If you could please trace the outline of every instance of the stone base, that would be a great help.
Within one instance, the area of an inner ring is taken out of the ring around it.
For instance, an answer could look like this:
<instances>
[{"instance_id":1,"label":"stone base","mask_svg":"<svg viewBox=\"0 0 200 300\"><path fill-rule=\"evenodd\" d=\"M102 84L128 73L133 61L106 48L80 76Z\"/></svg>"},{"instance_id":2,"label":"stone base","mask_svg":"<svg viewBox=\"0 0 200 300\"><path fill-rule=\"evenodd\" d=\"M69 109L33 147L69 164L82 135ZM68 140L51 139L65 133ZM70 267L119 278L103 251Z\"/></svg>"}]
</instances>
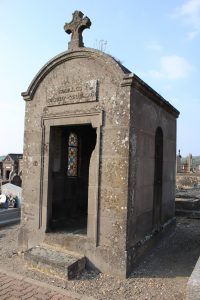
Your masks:
<instances>
[{"instance_id":1,"label":"stone base","mask_svg":"<svg viewBox=\"0 0 200 300\"><path fill-rule=\"evenodd\" d=\"M178 208L178 210L182 209L195 210L200 210L200 199L196 198L176 198L175 206L177 211Z\"/></svg>"},{"instance_id":2,"label":"stone base","mask_svg":"<svg viewBox=\"0 0 200 300\"><path fill-rule=\"evenodd\" d=\"M64 232L60 231L62 232L51 233L47 233L45 234L44 243L50 247L57 247L62 249L65 250L77 253L81 253L85 254L86 252L87 245L88 241L87 235L76 234L72 234Z\"/></svg>"},{"instance_id":3,"label":"stone base","mask_svg":"<svg viewBox=\"0 0 200 300\"><path fill-rule=\"evenodd\" d=\"M176 219L174 218L161 226L157 230L146 236L140 241L132 247L127 250L118 248L112 248L101 245L97 247L92 243L91 243L86 235L71 234L63 232L53 233L46 233L43 246L32 248L26 252L25 257L29 262L29 266L39 269L47 273L54 274L65 279L70 279L75 277L85 268L92 268L104 273L121 278L126 278L130 275L134 268L148 252L148 250L152 249L159 240L165 237L175 229ZM72 269L72 265L74 268L71 274ZM76 257L74 257L74 253L76 253Z\"/></svg>"},{"instance_id":4,"label":"stone base","mask_svg":"<svg viewBox=\"0 0 200 300\"><path fill-rule=\"evenodd\" d=\"M183 198L180 197L176 198L175 206L176 208L176 215L179 216L185 216L191 218L200 218L200 199L198 198Z\"/></svg>"},{"instance_id":5,"label":"stone base","mask_svg":"<svg viewBox=\"0 0 200 300\"><path fill-rule=\"evenodd\" d=\"M195 219L200 219L200 210L191 210L181 209L177 209L176 211L176 215L178 216L182 216Z\"/></svg>"},{"instance_id":6,"label":"stone base","mask_svg":"<svg viewBox=\"0 0 200 300\"><path fill-rule=\"evenodd\" d=\"M128 250L127 271L126 277L128 277L134 269L135 266L138 265L141 260L142 259L147 255L150 250L163 239L167 237L169 235L175 230L176 224L176 219L175 217L170 220L164 224L157 230L146 236L143 240L139 241L136 245Z\"/></svg>"},{"instance_id":7,"label":"stone base","mask_svg":"<svg viewBox=\"0 0 200 300\"><path fill-rule=\"evenodd\" d=\"M77 254L72 252L55 249L52 248L47 245L40 245L42 246L37 246L30 249L30 250L26 251L24 256L28 267L44 273L50 275L56 276L62 279L66 279L68 280L76 278L85 268L86 262L86 258Z\"/></svg>"},{"instance_id":8,"label":"stone base","mask_svg":"<svg viewBox=\"0 0 200 300\"><path fill-rule=\"evenodd\" d=\"M97 271L119 277L120 278L126 278L126 262L127 258L126 251L118 248L116 249L111 248L104 245L100 246L97 246L88 239L87 235L71 234L63 232L55 233L46 233L45 236L44 243L52 247L56 247L65 251L70 251L78 253L86 257L86 269L94 269Z\"/></svg>"}]
</instances>

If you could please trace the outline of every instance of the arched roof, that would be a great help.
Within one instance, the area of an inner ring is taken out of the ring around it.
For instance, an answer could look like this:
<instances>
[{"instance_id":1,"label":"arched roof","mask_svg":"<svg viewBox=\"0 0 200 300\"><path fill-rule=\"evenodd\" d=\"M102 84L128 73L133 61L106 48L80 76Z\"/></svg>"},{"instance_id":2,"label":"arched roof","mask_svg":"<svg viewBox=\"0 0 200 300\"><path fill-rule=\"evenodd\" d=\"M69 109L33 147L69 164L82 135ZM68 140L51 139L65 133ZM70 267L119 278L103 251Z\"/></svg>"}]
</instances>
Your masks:
<instances>
[{"instance_id":1,"label":"arched roof","mask_svg":"<svg viewBox=\"0 0 200 300\"><path fill-rule=\"evenodd\" d=\"M26 92L23 92L21 95L23 96L24 100L28 101L32 100L35 93L38 87L41 82L47 75L53 69L57 66L69 60L75 59L78 58L90 58L103 59L111 68L113 67L117 68L119 72L122 76L126 74L130 74L131 73L127 68L122 65L120 61L110 55L98 50L89 48L79 48L78 50L74 51L66 51L61 53L50 60L44 65L36 75L29 86Z\"/></svg>"}]
</instances>

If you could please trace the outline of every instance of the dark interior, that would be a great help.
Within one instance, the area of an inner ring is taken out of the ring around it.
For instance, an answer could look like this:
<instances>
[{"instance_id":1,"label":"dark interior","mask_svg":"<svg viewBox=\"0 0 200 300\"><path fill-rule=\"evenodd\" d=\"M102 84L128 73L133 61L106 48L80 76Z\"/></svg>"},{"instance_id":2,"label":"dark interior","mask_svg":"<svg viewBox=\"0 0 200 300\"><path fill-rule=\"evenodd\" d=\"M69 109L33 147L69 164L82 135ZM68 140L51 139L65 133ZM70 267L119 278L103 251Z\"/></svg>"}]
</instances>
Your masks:
<instances>
[{"instance_id":1,"label":"dark interior","mask_svg":"<svg viewBox=\"0 0 200 300\"><path fill-rule=\"evenodd\" d=\"M10 173L12 171L8 170L6 172L6 178L8 181Z\"/></svg>"},{"instance_id":2,"label":"dark interior","mask_svg":"<svg viewBox=\"0 0 200 300\"><path fill-rule=\"evenodd\" d=\"M96 145L96 130L90 125L79 125L77 126L59 126L51 128L50 141L49 173L49 191L48 200L49 218L48 231L65 231L80 234L87 234L88 192L89 168L91 155ZM68 173L69 145L69 137L71 133L75 134L78 140L77 153L77 172L76 176L72 176Z\"/></svg>"}]
</instances>

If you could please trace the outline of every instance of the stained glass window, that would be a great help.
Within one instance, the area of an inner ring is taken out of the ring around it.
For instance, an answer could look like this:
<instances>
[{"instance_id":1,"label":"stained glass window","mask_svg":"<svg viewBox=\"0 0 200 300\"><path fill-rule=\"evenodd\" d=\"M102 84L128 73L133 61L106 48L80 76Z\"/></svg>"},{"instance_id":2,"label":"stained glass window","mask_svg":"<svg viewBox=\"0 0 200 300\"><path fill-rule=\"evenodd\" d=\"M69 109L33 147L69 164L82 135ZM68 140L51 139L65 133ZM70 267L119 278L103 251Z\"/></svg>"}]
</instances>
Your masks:
<instances>
[{"instance_id":1,"label":"stained glass window","mask_svg":"<svg viewBox=\"0 0 200 300\"><path fill-rule=\"evenodd\" d=\"M68 166L67 175L72 177L76 177L78 172L78 138L76 133L71 132L69 136L68 145Z\"/></svg>"},{"instance_id":2,"label":"stained glass window","mask_svg":"<svg viewBox=\"0 0 200 300\"><path fill-rule=\"evenodd\" d=\"M77 147L78 147L78 139L77 134L73 133L70 133L69 138L68 146Z\"/></svg>"}]
</instances>

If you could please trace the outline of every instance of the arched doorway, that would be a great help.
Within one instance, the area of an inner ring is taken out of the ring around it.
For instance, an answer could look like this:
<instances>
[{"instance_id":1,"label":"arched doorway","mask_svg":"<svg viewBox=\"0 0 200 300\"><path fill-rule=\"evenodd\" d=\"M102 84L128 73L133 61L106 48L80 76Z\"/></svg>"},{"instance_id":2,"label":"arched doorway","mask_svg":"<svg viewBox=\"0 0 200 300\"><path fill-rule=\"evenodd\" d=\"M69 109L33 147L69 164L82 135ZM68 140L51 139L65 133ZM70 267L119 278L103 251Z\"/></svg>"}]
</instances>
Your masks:
<instances>
[{"instance_id":1,"label":"arched doorway","mask_svg":"<svg viewBox=\"0 0 200 300\"><path fill-rule=\"evenodd\" d=\"M162 130L159 126L156 131L155 140L155 151L154 172L154 182L153 203L153 229L157 230L160 226L162 221L162 183L163 163L163 132Z\"/></svg>"}]
</instances>

